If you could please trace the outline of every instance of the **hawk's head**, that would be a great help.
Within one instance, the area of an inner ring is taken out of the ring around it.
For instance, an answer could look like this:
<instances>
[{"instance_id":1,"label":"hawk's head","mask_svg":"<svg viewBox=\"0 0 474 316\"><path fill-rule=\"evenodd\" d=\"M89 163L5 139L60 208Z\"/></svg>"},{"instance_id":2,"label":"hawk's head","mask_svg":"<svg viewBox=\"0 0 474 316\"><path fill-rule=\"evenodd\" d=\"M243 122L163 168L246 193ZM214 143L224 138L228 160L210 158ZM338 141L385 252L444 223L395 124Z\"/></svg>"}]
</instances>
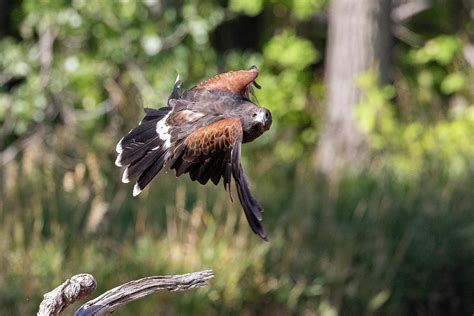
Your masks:
<instances>
[{"instance_id":1,"label":"hawk's head","mask_svg":"<svg viewBox=\"0 0 474 316\"><path fill-rule=\"evenodd\" d=\"M231 71L217 75L197 85L194 90L219 91L220 94L238 95L242 98L235 101L235 110L231 111L232 115L239 117L241 121L243 132L243 143L252 141L261 135L270 128L272 121L271 112L267 109L259 106L250 100L254 97L253 87L260 89L260 85L256 81L259 71L255 65L246 70Z\"/></svg>"},{"instance_id":2,"label":"hawk's head","mask_svg":"<svg viewBox=\"0 0 474 316\"><path fill-rule=\"evenodd\" d=\"M235 115L239 117L241 121L243 132L243 141L244 143L252 141L261 135L271 127L272 121L272 117L271 113L268 109L259 106L251 102L246 102L239 106L235 111Z\"/></svg>"}]
</instances>

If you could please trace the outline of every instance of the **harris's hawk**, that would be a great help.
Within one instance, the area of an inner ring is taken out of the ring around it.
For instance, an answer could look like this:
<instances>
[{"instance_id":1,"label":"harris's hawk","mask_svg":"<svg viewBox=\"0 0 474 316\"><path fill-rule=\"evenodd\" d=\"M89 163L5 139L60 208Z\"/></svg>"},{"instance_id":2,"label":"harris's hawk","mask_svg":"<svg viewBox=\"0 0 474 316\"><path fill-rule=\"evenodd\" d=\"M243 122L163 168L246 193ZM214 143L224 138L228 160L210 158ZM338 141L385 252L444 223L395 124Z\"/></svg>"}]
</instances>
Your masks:
<instances>
[{"instance_id":1,"label":"harris's hawk","mask_svg":"<svg viewBox=\"0 0 474 316\"><path fill-rule=\"evenodd\" d=\"M266 234L261 224L262 218L262 208L251 193L240 160L242 143L251 142L271 127L272 119L270 111L251 102L252 87L261 88L255 81L259 73L257 67L253 66L249 69L229 72L217 75L180 94L181 81L177 80L172 93L168 99L167 106L159 109L145 108L145 116L138 126L130 131L116 146L117 156L116 165L125 168L121 182L127 183L137 178L133 191L133 196L137 196L164 167L176 170L176 176L188 173L193 181L205 184L210 180L216 185L223 179L224 188L230 192L231 178L234 179L239 199L252 230L266 241Z\"/></svg>"}]
</instances>

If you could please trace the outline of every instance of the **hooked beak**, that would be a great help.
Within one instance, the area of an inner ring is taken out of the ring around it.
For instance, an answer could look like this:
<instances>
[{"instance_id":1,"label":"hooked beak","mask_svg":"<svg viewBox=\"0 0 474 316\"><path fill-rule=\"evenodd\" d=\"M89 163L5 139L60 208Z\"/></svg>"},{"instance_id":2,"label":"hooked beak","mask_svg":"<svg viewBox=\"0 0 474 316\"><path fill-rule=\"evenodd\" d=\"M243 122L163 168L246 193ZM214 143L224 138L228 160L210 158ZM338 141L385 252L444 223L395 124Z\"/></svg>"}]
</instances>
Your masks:
<instances>
[{"instance_id":1,"label":"hooked beak","mask_svg":"<svg viewBox=\"0 0 474 316\"><path fill-rule=\"evenodd\" d=\"M264 108L262 108L262 111L256 115L256 122L257 120L260 124L262 131L266 131L270 129L272 122L272 116L270 111Z\"/></svg>"},{"instance_id":2,"label":"hooked beak","mask_svg":"<svg viewBox=\"0 0 474 316\"><path fill-rule=\"evenodd\" d=\"M263 125L264 131L265 131L269 130L272 124L272 116L270 111L266 109L265 110L265 120Z\"/></svg>"}]
</instances>

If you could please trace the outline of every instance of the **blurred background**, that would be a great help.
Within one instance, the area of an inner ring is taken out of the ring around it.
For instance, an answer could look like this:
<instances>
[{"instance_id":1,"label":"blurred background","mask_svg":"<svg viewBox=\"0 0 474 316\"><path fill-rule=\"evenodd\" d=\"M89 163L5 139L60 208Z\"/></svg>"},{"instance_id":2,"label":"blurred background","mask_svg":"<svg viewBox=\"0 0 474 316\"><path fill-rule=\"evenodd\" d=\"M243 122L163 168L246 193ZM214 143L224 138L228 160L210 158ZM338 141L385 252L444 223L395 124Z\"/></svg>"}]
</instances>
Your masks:
<instances>
[{"instance_id":1,"label":"blurred background","mask_svg":"<svg viewBox=\"0 0 474 316\"><path fill-rule=\"evenodd\" d=\"M472 315L474 308L474 2L470 0L288 0L120 1L0 0L0 254L0 315L30 315L36 312L42 295L76 273L92 273L98 281L97 294L127 281L149 275L183 273L212 267L217 275L209 287L186 293L159 293L125 306L117 315L183 314L228 315ZM116 142L142 119L144 107L163 107L179 72L186 88L219 72L246 68L255 64L260 68L258 102L273 111L273 128L256 141L243 147L243 163L254 193L265 209L264 222L271 242L262 242L248 227L239 204L230 202L222 187L201 186L184 177L177 180L172 172L160 174L138 198L131 198L132 184L121 184L121 170L114 165Z\"/></svg>"}]
</instances>

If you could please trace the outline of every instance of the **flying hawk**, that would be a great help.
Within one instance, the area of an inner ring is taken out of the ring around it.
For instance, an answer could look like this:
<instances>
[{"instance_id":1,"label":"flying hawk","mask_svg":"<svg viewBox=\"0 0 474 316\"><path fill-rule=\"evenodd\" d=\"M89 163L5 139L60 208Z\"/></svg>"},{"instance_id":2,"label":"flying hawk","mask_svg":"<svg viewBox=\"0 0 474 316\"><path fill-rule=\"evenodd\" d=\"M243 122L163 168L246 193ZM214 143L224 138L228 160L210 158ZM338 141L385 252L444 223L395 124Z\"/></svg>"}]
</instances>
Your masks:
<instances>
[{"instance_id":1,"label":"flying hawk","mask_svg":"<svg viewBox=\"0 0 474 316\"><path fill-rule=\"evenodd\" d=\"M166 106L159 109L145 108L145 116L138 126L130 131L116 146L117 157L116 165L125 168L121 182L127 183L137 178L133 191L133 196L137 196L164 167L176 170L176 177L189 172L191 179L205 185L210 179L216 186L223 179L224 188L230 192L231 176L234 179L239 199L252 230L263 239L267 240L266 234L262 226L262 208L251 193L240 160L242 143L251 142L270 128L272 121L271 112L251 101L253 86L261 88L255 81L259 73L257 67L253 66L247 70L233 71L217 75L180 94L181 80L177 79Z\"/></svg>"}]
</instances>

